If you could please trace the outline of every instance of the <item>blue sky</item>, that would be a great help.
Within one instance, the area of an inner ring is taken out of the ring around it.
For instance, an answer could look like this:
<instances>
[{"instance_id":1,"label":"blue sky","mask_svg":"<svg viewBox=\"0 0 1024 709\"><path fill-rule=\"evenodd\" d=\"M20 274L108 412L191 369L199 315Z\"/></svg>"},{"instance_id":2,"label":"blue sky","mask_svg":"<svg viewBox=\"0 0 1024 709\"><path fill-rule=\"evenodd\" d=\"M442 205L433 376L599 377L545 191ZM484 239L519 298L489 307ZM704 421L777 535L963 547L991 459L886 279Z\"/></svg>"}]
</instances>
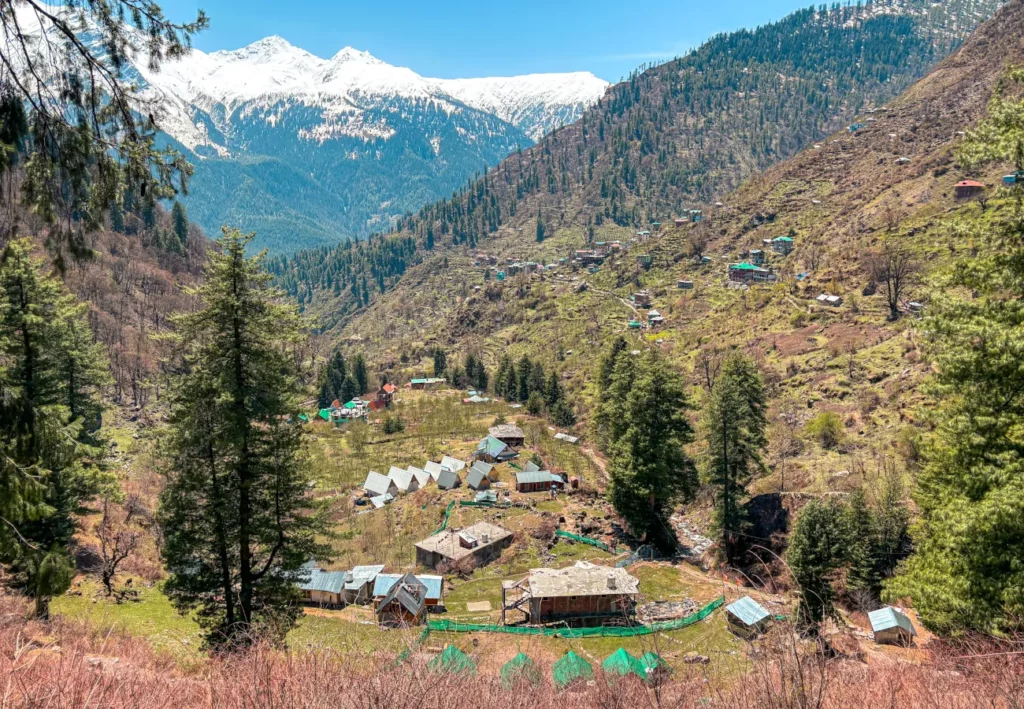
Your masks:
<instances>
[{"instance_id":1,"label":"blue sky","mask_svg":"<svg viewBox=\"0 0 1024 709\"><path fill-rule=\"evenodd\" d=\"M410 67L420 75L447 78L511 75L540 72L588 70L609 81L617 81L642 63L662 61L683 53L718 32L757 26L809 5L809 0L718 0L713 2L690 0L514 0L510 2L451 0L436 2L420 0L380 0L373 2L314 0L166 0L160 4L171 19L185 20L202 7L211 18L211 29L195 38L195 46L205 51L237 48L274 33L319 56L329 57L345 45L366 51L391 64Z\"/></svg>"}]
</instances>

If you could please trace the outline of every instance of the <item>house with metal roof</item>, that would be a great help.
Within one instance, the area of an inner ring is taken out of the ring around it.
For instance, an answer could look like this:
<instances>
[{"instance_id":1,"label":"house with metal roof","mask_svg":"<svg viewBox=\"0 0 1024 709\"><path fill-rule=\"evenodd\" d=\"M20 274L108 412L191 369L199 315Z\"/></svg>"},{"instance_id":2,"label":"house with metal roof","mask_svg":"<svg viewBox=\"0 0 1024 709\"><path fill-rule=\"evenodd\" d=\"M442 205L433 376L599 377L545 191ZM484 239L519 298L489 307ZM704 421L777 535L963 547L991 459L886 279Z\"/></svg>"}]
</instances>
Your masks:
<instances>
[{"instance_id":1,"label":"house with metal roof","mask_svg":"<svg viewBox=\"0 0 1024 709\"><path fill-rule=\"evenodd\" d=\"M430 568L436 568L445 563L455 563L472 556L476 566L483 566L499 556L504 549L511 545L513 537L512 532L493 524L481 521L463 529L446 529L415 544L417 564Z\"/></svg>"},{"instance_id":2,"label":"house with metal roof","mask_svg":"<svg viewBox=\"0 0 1024 709\"><path fill-rule=\"evenodd\" d=\"M579 437L570 435L565 433L559 432L554 435L554 438L561 441L572 444L575 444L579 442Z\"/></svg>"},{"instance_id":3,"label":"house with metal roof","mask_svg":"<svg viewBox=\"0 0 1024 709\"><path fill-rule=\"evenodd\" d=\"M788 236L780 236L770 240L770 246L774 252L785 255L790 253L793 250L794 242L792 238Z\"/></svg>"},{"instance_id":4,"label":"house with metal roof","mask_svg":"<svg viewBox=\"0 0 1024 709\"><path fill-rule=\"evenodd\" d=\"M486 477L490 478L494 470L494 465L478 460L473 463L471 470L476 470L483 474Z\"/></svg>"},{"instance_id":5,"label":"house with metal roof","mask_svg":"<svg viewBox=\"0 0 1024 709\"><path fill-rule=\"evenodd\" d=\"M425 605L429 607L442 605L443 587L443 577L436 575L417 574L416 580L427 588L424 599ZM403 574L381 574L377 575L374 581L372 593L375 607L379 607L380 603L389 593L397 582L403 578Z\"/></svg>"},{"instance_id":6,"label":"house with metal roof","mask_svg":"<svg viewBox=\"0 0 1024 709\"><path fill-rule=\"evenodd\" d=\"M777 277L775 273L769 269L760 267L750 263L744 262L731 264L728 267L728 277L730 281L739 283L760 282L770 282L775 281Z\"/></svg>"},{"instance_id":7,"label":"house with metal roof","mask_svg":"<svg viewBox=\"0 0 1024 709\"><path fill-rule=\"evenodd\" d=\"M872 630L874 641L879 644L910 645L917 634L909 618L903 613L895 608L888 606L869 613L868 615Z\"/></svg>"},{"instance_id":8,"label":"house with metal roof","mask_svg":"<svg viewBox=\"0 0 1024 709\"><path fill-rule=\"evenodd\" d=\"M814 299L820 304L835 307L841 306L843 304L843 300L840 296L822 293Z\"/></svg>"},{"instance_id":9,"label":"house with metal roof","mask_svg":"<svg viewBox=\"0 0 1024 709\"><path fill-rule=\"evenodd\" d=\"M566 482L561 476L554 474L549 471L526 471L516 472L516 485L517 491L524 493L542 491L549 491L553 488L564 489Z\"/></svg>"},{"instance_id":10,"label":"house with metal roof","mask_svg":"<svg viewBox=\"0 0 1024 709\"><path fill-rule=\"evenodd\" d=\"M444 467L453 472L460 472L466 467L466 463L464 461L445 455L440 462L441 466Z\"/></svg>"},{"instance_id":11,"label":"house with metal roof","mask_svg":"<svg viewBox=\"0 0 1024 709\"><path fill-rule=\"evenodd\" d=\"M634 614L635 598L639 592L639 581L624 568L602 566L579 560L574 566L561 569L531 569L528 576L518 581L502 581L502 623L506 622L508 611L519 611L525 614L527 621L533 624L556 622L589 622L611 617L624 618Z\"/></svg>"},{"instance_id":12,"label":"house with metal roof","mask_svg":"<svg viewBox=\"0 0 1024 709\"><path fill-rule=\"evenodd\" d=\"M346 580L346 571L328 571L318 568L313 568L308 571L309 575L300 577L298 586L304 601L318 605L335 606L342 605L344 601L344 588Z\"/></svg>"},{"instance_id":13,"label":"house with metal roof","mask_svg":"<svg viewBox=\"0 0 1024 709\"><path fill-rule=\"evenodd\" d=\"M342 600L347 604L357 604L368 603L372 598L372 592L375 579L384 569L383 565L354 566L351 571L346 572Z\"/></svg>"},{"instance_id":14,"label":"house with metal roof","mask_svg":"<svg viewBox=\"0 0 1024 709\"><path fill-rule=\"evenodd\" d=\"M411 573L407 573L395 581L387 592L376 605L375 612L380 625L388 627L403 627L419 625L423 622L427 612L426 596L428 591L427 586Z\"/></svg>"},{"instance_id":15,"label":"house with metal roof","mask_svg":"<svg viewBox=\"0 0 1024 709\"><path fill-rule=\"evenodd\" d=\"M366 495L372 498L389 494L393 497L397 496L399 492L398 488L393 480L387 476L381 474L374 471L370 471L365 482L362 486Z\"/></svg>"},{"instance_id":16,"label":"house with metal roof","mask_svg":"<svg viewBox=\"0 0 1024 709\"><path fill-rule=\"evenodd\" d=\"M446 468L443 468L437 479L437 484L440 489L453 489L461 485L461 479L458 474Z\"/></svg>"},{"instance_id":17,"label":"house with metal roof","mask_svg":"<svg viewBox=\"0 0 1024 709\"><path fill-rule=\"evenodd\" d=\"M489 431L489 436L498 440L510 447L521 447L525 442L525 433L520 427L514 424L501 424L496 426L491 427Z\"/></svg>"},{"instance_id":18,"label":"house with metal roof","mask_svg":"<svg viewBox=\"0 0 1024 709\"><path fill-rule=\"evenodd\" d=\"M754 637L765 630L771 621L772 616L766 609L749 596L745 596L726 607L726 616L728 629L741 637L749 639Z\"/></svg>"},{"instance_id":19,"label":"house with metal roof","mask_svg":"<svg viewBox=\"0 0 1024 709\"><path fill-rule=\"evenodd\" d=\"M414 492L420 488L419 481L410 471L392 465L387 477L392 480L399 492L403 493Z\"/></svg>"},{"instance_id":20,"label":"house with metal roof","mask_svg":"<svg viewBox=\"0 0 1024 709\"><path fill-rule=\"evenodd\" d=\"M488 436L482 439L478 445L474 455L477 459L493 463L503 462L514 458L519 455L503 442L492 436Z\"/></svg>"},{"instance_id":21,"label":"house with metal roof","mask_svg":"<svg viewBox=\"0 0 1024 709\"><path fill-rule=\"evenodd\" d=\"M541 469L532 459L525 464L523 468L523 472L536 472Z\"/></svg>"}]
</instances>

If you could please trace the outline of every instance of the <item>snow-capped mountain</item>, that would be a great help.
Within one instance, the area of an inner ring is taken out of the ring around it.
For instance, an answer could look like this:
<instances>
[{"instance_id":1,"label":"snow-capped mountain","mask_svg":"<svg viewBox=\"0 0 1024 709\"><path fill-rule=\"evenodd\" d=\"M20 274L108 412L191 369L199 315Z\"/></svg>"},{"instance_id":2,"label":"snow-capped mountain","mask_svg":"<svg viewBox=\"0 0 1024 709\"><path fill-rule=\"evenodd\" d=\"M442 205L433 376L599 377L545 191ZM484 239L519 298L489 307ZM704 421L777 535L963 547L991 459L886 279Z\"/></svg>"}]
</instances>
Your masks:
<instances>
[{"instance_id":1,"label":"snow-capped mountain","mask_svg":"<svg viewBox=\"0 0 1024 709\"><path fill-rule=\"evenodd\" d=\"M362 119L366 106L393 99L422 102L449 114L472 109L498 117L523 131L533 140L577 118L604 93L608 83L587 72L453 80L425 78L407 68L391 66L367 53L346 46L330 59L322 59L274 35L235 51L203 52L196 50L182 60L164 65L159 72L152 72L141 63L137 66L147 96L159 99L165 110L162 125L169 134L190 149L205 145L224 155L230 148L210 133L198 114L214 115L219 133L229 136L234 118L280 104L308 106L322 111L322 124L304 129L303 138L320 142L339 136L389 139L394 132L386 121L368 124ZM274 124L281 114L269 113L266 119Z\"/></svg>"}]
</instances>

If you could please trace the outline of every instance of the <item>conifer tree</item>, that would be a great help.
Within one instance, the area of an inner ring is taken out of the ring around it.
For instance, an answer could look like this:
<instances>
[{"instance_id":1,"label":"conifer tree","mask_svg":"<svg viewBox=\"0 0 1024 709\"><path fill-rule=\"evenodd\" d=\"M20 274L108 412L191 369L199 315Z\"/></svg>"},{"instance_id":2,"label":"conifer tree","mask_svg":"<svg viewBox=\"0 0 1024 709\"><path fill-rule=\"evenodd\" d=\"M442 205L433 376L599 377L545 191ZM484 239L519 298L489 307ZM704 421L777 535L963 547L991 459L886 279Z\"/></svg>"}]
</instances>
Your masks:
<instances>
[{"instance_id":1,"label":"conifer tree","mask_svg":"<svg viewBox=\"0 0 1024 709\"><path fill-rule=\"evenodd\" d=\"M790 538L786 559L799 589L800 600L798 612L798 622L802 632L812 635L817 634L820 624L827 618L836 617L834 582L839 571L847 563L850 533L845 523L845 513L842 505L833 499L828 501L812 500L800 512Z\"/></svg>"},{"instance_id":2,"label":"conifer tree","mask_svg":"<svg viewBox=\"0 0 1024 709\"><path fill-rule=\"evenodd\" d=\"M367 393L369 385L369 379L367 366L365 356L361 353L357 353L353 360L351 376L357 390L344 400L348 401L355 396Z\"/></svg>"},{"instance_id":3,"label":"conifer tree","mask_svg":"<svg viewBox=\"0 0 1024 709\"><path fill-rule=\"evenodd\" d=\"M303 428L288 421L297 414L301 395L297 367L288 350L301 340L300 323L294 307L282 303L263 267L265 254L248 259L244 251L254 236L225 228L207 267L203 284L195 290L202 302L201 310L175 317L180 367L173 376L169 424L163 451L168 462L167 481L161 496L160 518L166 536L162 552L170 577L164 589L180 611L194 613L206 631L207 642L213 646L245 644L263 636L279 641L298 618L295 583L301 565L311 559L329 557L329 549L317 541L327 528L307 494L310 478L303 452Z\"/></svg>"},{"instance_id":4,"label":"conifer tree","mask_svg":"<svg viewBox=\"0 0 1024 709\"><path fill-rule=\"evenodd\" d=\"M102 409L101 390L111 380L101 347L92 341L86 318L87 308L67 293L58 279L43 272L41 263L31 257L31 242L17 239L5 249L0 260L0 560L14 585L35 599L35 614L46 617L50 598L67 590L74 572L69 549L83 503L116 484L104 465L106 447L97 430Z\"/></svg>"},{"instance_id":5,"label":"conifer tree","mask_svg":"<svg viewBox=\"0 0 1024 709\"><path fill-rule=\"evenodd\" d=\"M183 205L175 199L171 212L172 224L172 228L176 241L174 245L174 250L180 252L184 252L188 243L188 231L189 225L185 209Z\"/></svg>"},{"instance_id":6,"label":"conifer tree","mask_svg":"<svg viewBox=\"0 0 1024 709\"><path fill-rule=\"evenodd\" d=\"M902 566L900 575L886 586L888 598L910 597L924 624L936 631L1014 632L1024 628L1024 574L1021 564L1024 535L1024 452L1021 436L1024 407L1024 181L1024 102L1018 96L1024 80L1024 68L1016 68L1003 79L989 105L987 118L968 134L958 159L970 168L993 162L1012 162L1018 178L1011 192L1012 205L989 221L953 226L987 245L986 251L958 263L947 287L934 299L922 330L929 335L928 351L935 365L929 392L936 402L931 431L924 445L924 465L916 480L915 500L920 514L912 529L914 553Z\"/></svg>"},{"instance_id":7,"label":"conifer tree","mask_svg":"<svg viewBox=\"0 0 1024 709\"><path fill-rule=\"evenodd\" d=\"M743 532L747 523L745 510L746 488L756 470L762 468L761 453L766 444L766 397L763 382L753 362L737 352L725 361L710 393L703 414L702 423L703 435L707 450L706 476L715 491L715 523L721 536L725 558L731 561L738 557Z\"/></svg>"},{"instance_id":8,"label":"conifer tree","mask_svg":"<svg viewBox=\"0 0 1024 709\"><path fill-rule=\"evenodd\" d=\"M537 220L536 227L536 241L539 243L544 241L546 235L545 232L545 227L541 210L538 208Z\"/></svg>"},{"instance_id":9,"label":"conifer tree","mask_svg":"<svg viewBox=\"0 0 1024 709\"><path fill-rule=\"evenodd\" d=\"M335 351L326 365L322 374L318 403L321 409L329 407L334 400L341 398L343 385L348 375L347 364L343 355L340 351ZM344 399L343 403L350 399Z\"/></svg>"},{"instance_id":10,"label":"conifer tree","mask_svg":"<svg viewBox=\"0 0 1024 709\"><path fill-rule=\"evenodd\" d=\"M614 507L626 520L635 534L666 551L675 549L676 541L669 520L675 502L692 498L697 488L696 468L684 451L684 446L693 440L693 431L686 417L689 407L682 379L656 352L650 351L641 357L635 367L617 366L611 387L626 392L621 407L622 422L611 446L610 487L609 496ZM632 358L626 355L619 362L629 362ZM629 381L615 381L620 377Z\"/></svg>"}]
</instances>

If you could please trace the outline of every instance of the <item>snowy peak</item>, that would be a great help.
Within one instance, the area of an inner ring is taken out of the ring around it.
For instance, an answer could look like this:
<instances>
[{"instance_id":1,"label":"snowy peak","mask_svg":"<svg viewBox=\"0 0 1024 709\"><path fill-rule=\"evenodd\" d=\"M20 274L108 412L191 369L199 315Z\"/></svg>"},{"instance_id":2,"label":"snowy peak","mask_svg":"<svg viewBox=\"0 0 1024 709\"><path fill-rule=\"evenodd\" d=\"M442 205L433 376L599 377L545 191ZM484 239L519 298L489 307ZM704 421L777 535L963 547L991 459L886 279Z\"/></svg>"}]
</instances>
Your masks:
<instances>
[{"instance_id":1,"label":"snowy peak","mask_svg":"<svg viewBox=\"0 0 1024 709\"><path fill-rule=\"evenodd\" d=\"M354 63L383 65L385 63L378 59L367 52L358 50L351 47L345 47L335 54L330 61L334 64Z\"/></svg>"}]
</instances>

